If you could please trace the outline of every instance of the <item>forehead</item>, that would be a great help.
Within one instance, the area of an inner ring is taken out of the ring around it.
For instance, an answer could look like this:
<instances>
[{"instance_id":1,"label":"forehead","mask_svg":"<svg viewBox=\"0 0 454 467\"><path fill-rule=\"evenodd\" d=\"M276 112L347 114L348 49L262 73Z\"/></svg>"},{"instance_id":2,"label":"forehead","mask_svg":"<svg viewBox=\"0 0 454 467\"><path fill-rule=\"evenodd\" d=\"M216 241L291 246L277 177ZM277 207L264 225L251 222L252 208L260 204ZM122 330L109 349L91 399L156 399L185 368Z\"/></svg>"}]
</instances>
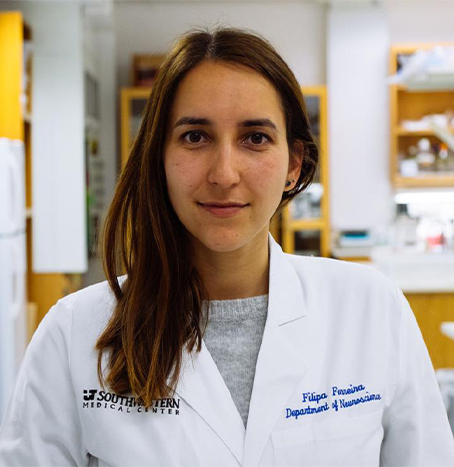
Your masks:
<instances>
[{"instance_id":1,"label":"forehead","mask_svg":"<svg viewBox=\"0 0 454 467\"><path fill-rule=\"evenodd\" d=\"M279 94L267 79L257 72L245 66L223 62L205 61L188 72L179 85L174 98L171 113L171 121L173 122L185 115L211 118L214 122L222 120L243 120L247 118L272 118L278 126L284 126L284 116Z\"/></svg>"}]
</instances>

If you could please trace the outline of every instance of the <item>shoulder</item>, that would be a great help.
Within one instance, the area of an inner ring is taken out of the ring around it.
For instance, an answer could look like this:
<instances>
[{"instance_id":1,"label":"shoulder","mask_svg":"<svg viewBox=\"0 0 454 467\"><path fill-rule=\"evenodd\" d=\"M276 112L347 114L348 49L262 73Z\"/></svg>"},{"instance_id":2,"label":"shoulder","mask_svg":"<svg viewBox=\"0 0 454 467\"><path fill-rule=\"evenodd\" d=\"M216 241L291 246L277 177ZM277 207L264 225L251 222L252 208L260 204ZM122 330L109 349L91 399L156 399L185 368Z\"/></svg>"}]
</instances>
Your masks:
<instances>
[{"instance_id":1,"label":"shoulder","mask_svg":"<svg viewBox=\"0 0 454 467\"><path fill-rule=\"evenodd\" d=\"M317 257L309 257L284 253L286 259L291 263L300 279L302 285L308 293L327 294L332 297L345 298L356 297L357 300L365 300L378 299L396 303L398 298L399 290L391 279L373 266L329 258Z\"/></svg>"},{"instance_id":2,"label":"shoulder","mask_svg":"<svg viewBox=\"0 0 454 467\"><path fill-rule=\"evenodd\" d=\"M57 303L64 308L75 310L86 310L98 307L105 308L115 306L116 300L115 296L107 280L86 287L68 295L60 299ZM118 276L118 281L121 286L127 276Z\"/></svg>"},{"instance_id":3,"label":"shoulder","mask_svg":"<svg viewBox=\"0 0 454 467\"><path fill-rule=\"evenodd\" d=\"M310 271L311 275L315 275L319 278L324 278L328 280L340 280L347 283L349 280L367 282L371 281L380 283L382 285L386 284L388 285L392 283L389 278L380 271L371 265L362 264L353 262L329 258L296 255L292 254L284 253L284 255L287 259L294 267L297 272L306 272Z\"/></svg>"},{"instance_id":4,"label":"shoulder","mask_svg":"<svg viewBox=\"0 0 454 467\"><path fill-rule=\"evenodd\" d=\"M380 347L384 342L391 343L394 349L398 348L399 332L402 322L403 313L407 311L403 294L390 278L372 266L327 258L305 257L294 255L286 255L287 259L293 266L300 281L302 292L303 302L308 318L319 325L326 328L332 339L342 345L347 342L358 342L358 346L362 345L362 339L366 339L369 345Z\"/></svg>"},{"instance_id":5,"label":"shoulder","mask_svg":"<svg viewBox=\"0 0 454 467\"><path fill-rule=\"evenodd\" d=\"M116 305L116 298L107 280L86 287L68 295L58 300L50 309L41 322L39 328L40 332L47 331L54 333L62 334L66 341L71 340L71 336L75 333L87 337L95 337L104 329ZM122 284L126 276L122 276L118 278L120 285Z\"/></svg>"}]
</instances>

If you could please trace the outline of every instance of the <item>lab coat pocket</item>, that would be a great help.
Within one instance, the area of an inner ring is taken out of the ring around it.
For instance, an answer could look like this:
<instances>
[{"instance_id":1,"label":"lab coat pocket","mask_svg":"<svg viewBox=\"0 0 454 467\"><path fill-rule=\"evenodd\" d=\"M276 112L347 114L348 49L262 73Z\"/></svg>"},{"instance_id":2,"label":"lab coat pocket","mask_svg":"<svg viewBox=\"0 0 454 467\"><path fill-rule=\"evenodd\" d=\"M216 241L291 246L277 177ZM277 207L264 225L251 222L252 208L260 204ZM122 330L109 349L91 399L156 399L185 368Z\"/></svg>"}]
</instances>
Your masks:
<instances>
[{"instance_id":1,"label":"lab coat pocket","mask_svg":"<svg viewBox=\"0 0 454 467\"><path fill-rule=\"evenodd\" d=\"M382 417L383 409L369 414L349 417L344 417L334 413L332 418L319 422L308 423L298 426L273 432L272 441L274 447L277 466L379 466L379 461L381 444L383 437Z\"/></svg>"}]
</instances>

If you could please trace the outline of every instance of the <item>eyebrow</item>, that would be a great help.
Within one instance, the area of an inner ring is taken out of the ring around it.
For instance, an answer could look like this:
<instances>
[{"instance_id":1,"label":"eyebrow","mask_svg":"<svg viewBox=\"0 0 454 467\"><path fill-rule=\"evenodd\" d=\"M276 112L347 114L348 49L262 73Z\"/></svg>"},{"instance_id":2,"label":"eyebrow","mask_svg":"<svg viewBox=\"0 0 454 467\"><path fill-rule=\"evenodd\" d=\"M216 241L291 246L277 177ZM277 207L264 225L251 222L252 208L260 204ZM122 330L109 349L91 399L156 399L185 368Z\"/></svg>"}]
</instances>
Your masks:
<instances>
[{"instance_id":1,"label":"eyebrow","mask_svg":"<svg viewBox=\"0 0 454 467\"><path fill-rule=\"evenodd\" d=\"M276 131L278 131L277 127L270 119L266 118L262 118L260 119L254 119L244 120L238 123L238 127L260 127L260 126L272 128ZM184 125L213 125L213 121L206 118L200 118L188 116L180 118L175 124L173 128Z\"/></svg>"}]
</instances>

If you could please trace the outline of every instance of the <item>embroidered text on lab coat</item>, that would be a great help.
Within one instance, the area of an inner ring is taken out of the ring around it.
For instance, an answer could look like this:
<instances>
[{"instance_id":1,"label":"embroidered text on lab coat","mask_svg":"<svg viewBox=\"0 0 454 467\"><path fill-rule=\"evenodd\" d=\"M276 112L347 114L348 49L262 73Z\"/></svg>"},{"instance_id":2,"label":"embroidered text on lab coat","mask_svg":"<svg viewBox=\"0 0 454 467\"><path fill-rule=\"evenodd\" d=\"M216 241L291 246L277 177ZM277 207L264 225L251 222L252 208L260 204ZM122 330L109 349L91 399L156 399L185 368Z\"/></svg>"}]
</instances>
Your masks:
<instances>
[{"instance_id":1,"label":"embroidered text on lab coat","mask_svg":"<svg viewBox=\"0 0 454 467\"><path fill-rule=\"evenodd\" d=\"M332 386L329 397L327 392L318 393L314 391L310 392L303 392L301 398L303 403L309 402L307 406L295 409L288 407L285 410L285 419L292 418L296 420L301 416L311 415L331 410L339 411L341 409L347 409L356 405L382 400L381 394L377 393L370 393L363 384L355 386L351 384L346 389L338 386ZM320 403L325 400L325 403Z\"/></svg>"}]
</instances>

